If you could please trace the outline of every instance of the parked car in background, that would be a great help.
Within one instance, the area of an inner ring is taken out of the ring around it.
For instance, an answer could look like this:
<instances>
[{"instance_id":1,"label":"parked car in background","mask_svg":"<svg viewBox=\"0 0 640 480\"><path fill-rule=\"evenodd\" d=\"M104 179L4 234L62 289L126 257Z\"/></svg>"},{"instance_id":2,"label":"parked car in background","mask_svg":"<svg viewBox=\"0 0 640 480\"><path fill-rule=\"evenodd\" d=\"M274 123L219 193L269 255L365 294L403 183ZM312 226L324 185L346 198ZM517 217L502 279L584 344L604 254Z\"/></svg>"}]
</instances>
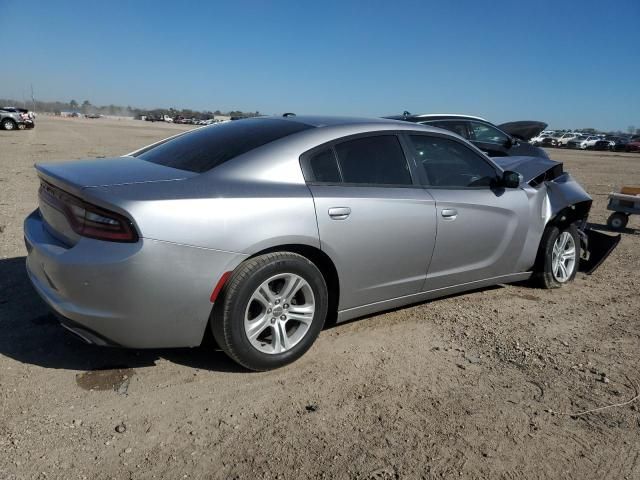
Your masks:
<instances>
[{"instance_id":1,"label":"parked car in background","mask_svg":"<svg viewBox=\"0 0 640 480\"><path fill-rule=\"evenodd\" d=\"M14 107L2 107L0 110L0 129L9 130L14 130L18 129L21 130L35 127L35 123L34 121L35 115L26 109L22 109Z\"/></svg>"},{"instance_id":2,"label":"parked car in background","mask_svg":"<svg viewBox=\"0 0 640 480\"><path fill-rule=\"evenodd\" d=\"M545 130L530 139L529 142L533 145L542 145L543 141L548 138L552 138L552 135L556 132L552 131L549 131Z\"/></svg>"},{"instance_id":3,"label":"parked car in background","mask_svg":"<svg viewBox=\"0 0 640 480\"><path fill-rule=\"evenodd\" d=\"M544 158L549 158L544 150L527 142L531 138L540 133L548 125L541 122L528 121L522 122L512 122L497 126L480 117L454 114L430 114L414 115L406 112L402 115L385 117L388 118L442 128L453 132L470 141L490 157L511 156L532 156Z\"/></svg>"},{"instance_id":4,"label":"parked car in background","mask_svg":"<svg viewBox=\"0 0 640 480\"><path fill-rule=\"evenodd\" d=\"M568 142L573 139L579 136L579 134L578 133L568 132L569 133L564 133L558 138L556 142L556 146L561 147L559 148L566 147Z\"/></svg>"},{"instance_id":5,"label":"parked car in background","mask_svg":"<svg viewBox=\"0 0 640 480\"><path fill-rule=\"evenodd\" d=\"M632 138L625 146L625 151L628 152L636 152L640 151L640 138L635 137L637 138Z\"/></svg>"},{"instance_id":6,"label":"parked car in background","mask_svg":"<svg viewBox=\"0 0 640 480\"><path fill-rule=\"evenodd\" d=\"M117 158L35 165L40 179L39 206L24 222L28 275L36 290L59 316L63 325L90 343L141 348L199 346L208 328L223 351L250 370L268 370L293 362L311 347L329 315L342 321L409 304L495 284L533 279L543 288L558 288L574 280L581 258L600 263L620 239L589 230L586 222L593 200L558 162L538 157L504 157L491 159L466 140L443 129L392 120L321 117L261 117L192 130Z\"/></svg>"},{"instance_id":7,"label":"parked car in background","mask_svg":"<svg viewBox=\"0 0 640 480\"><path fill-rule=\"evenodd\" d=\"M582 147L583 142L586 142L587 137L588 136L579 134L574 137L570 139L566 142L565 147L569 149L581 149Z\"/></svg>"},{"instance_id":8,"label":"parked car in background","mask_svg":"<svg viewBox=\"0 0 640 480\"><path fill-rule=\"evenodd\" d=\"M629 140L627 137L621 136L608 136L604 138L608 143L609 150L614 151L624 151Z\"/></svg>"},{"instance_id":9,"label":"parked car in background","mask_svg":"<svg viewBox=\"0 0 640 480\"><path fill-rule=\"evenodd\" d=\"M556 147L557 138L561 135L555 132L549 131L551 132L544 132L533 138L530 141L531 144L541 147Z\"/></svg>"},{"instance_id":10,"label":"parked car in background","mask_svg":"<svg viewBox=\"0 0 640 480\"><path fill-rule=\"evenodd\" d=\"M598 139L591 143L593 144L587 148L600 151L603 150L609 150L610 144L609 140L605 140L603 136L599 136Z\"/></svg>"}]
</instances>

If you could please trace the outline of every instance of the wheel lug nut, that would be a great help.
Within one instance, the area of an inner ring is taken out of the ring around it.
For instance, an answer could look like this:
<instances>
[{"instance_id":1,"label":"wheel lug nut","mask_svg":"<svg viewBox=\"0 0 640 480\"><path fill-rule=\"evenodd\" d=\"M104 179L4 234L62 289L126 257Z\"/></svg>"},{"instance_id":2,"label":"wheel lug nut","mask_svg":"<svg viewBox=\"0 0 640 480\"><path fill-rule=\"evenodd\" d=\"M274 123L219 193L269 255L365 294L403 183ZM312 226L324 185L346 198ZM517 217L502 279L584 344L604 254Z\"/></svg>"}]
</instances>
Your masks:
<instances>
[{"instance_id":1,"label":"wheel lug nut","mask_svg":"<svg viewBox=\"0 0 640 480\"><path fill-rule=\"evenodd\" d=\"M270 307L268 310L267 308L267 313L271 313L272 311L272 310Z\"/></svg>"},{"instance_id":2,"label":"wheel lug nut","mask_svg":"<svg viewBox=\"0 0 640 480\"><path fill-rule=\"evenodd\" d=\"M284 309L288 309L289 307L289 305L288 304L284 304Z\"/></svg>"},{"instance_id":3,"label":"wheel lug nut","mask_svg":"<svg viewBox=\"0 0 640 480\"><path fill-rule=\"evenodd\" d=\"M280 302L280 300L276 300L275 303L275 304L279 304Z\"/></svg>"},{"instance_id":4,"label":"wheel lug nut","mask_svg":"<svg viewBox=\"0 0 640 480\"><path fill-rule=\"evenodd\" d=\"M285 314L284 316L283 314L280 318L281 320L285 320L286 318Z\"/></svg>"},{"instance_id":5,"label":"wheel lug nut","mask_svg":"<svg viewBox=\"0 0 640 480\"><path fill-rule=\"evenodd\" d=\"M271 320L272 325L274 322L275 324L276 319L274 316Z\"/></svg>"}]
</instances>

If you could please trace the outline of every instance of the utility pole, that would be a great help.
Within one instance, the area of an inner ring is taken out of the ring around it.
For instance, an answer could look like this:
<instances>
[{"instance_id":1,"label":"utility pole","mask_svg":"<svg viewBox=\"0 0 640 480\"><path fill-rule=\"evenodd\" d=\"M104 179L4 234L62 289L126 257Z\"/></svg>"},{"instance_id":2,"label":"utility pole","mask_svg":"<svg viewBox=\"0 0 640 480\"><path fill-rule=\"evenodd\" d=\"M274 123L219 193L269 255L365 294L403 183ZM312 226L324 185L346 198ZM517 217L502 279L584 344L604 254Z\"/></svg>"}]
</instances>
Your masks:
<instances>
[{"instance_id":1,"label":"utility pole","mask_svg":"<svg viewBox=\"0 0 640 480\"><path fill-rule=\"evenodd\" d=\"M33 84L30 85L31 89L31 95L32 107L32 111L35 112L35 102L34 97Z\"/></svg>"}]
</instances>

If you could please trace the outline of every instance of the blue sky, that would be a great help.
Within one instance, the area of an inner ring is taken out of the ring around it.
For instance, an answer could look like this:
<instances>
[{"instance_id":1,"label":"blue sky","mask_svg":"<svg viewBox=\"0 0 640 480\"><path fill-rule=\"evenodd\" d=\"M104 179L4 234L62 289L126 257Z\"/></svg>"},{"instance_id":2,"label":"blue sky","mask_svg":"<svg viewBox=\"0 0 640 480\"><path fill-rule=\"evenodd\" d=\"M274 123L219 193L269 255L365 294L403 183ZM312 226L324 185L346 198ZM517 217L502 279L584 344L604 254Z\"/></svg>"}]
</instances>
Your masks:
<instances>
[{"instance_id":1,"label":"blue sky","mask_svg":"<svg viewBox=\"0 0 640 480\"><path fill-rule=\"evenodd\" d=\"M403 112L455 112L482 115L497 123L522 119L541 119L556 127L626 129L630 124L640 128L640 1L436 1L242 1L70 1L0 0L0 38L2 67L0 97L23 98L32 82L37 99L90 101L97 104L254 111L376 116Z\"/></svg>"}]
</instances>

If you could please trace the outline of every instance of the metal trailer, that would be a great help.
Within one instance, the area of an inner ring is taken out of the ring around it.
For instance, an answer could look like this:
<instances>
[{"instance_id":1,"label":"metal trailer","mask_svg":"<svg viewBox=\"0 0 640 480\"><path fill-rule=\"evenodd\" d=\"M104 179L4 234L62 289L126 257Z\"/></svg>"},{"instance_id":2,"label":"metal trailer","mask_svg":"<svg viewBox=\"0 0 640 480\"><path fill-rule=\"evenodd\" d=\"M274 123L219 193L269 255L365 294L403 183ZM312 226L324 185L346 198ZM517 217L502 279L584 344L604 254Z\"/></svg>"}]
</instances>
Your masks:
<instances>
[{"instance_id":1,"label":"metal trailer","mask_svg":"<svg viewBox=\"0 0 640 480\"><path fill-rule=\"evenodd\" d=\"M629 216L635 214L640 214L640 187L622 187L620 193L613 192L609 194L609 199L607 209L614 212L608 217L607 224L612 230L621 230L625 228L628 222Z\"/></svg>"}]
</instances>

